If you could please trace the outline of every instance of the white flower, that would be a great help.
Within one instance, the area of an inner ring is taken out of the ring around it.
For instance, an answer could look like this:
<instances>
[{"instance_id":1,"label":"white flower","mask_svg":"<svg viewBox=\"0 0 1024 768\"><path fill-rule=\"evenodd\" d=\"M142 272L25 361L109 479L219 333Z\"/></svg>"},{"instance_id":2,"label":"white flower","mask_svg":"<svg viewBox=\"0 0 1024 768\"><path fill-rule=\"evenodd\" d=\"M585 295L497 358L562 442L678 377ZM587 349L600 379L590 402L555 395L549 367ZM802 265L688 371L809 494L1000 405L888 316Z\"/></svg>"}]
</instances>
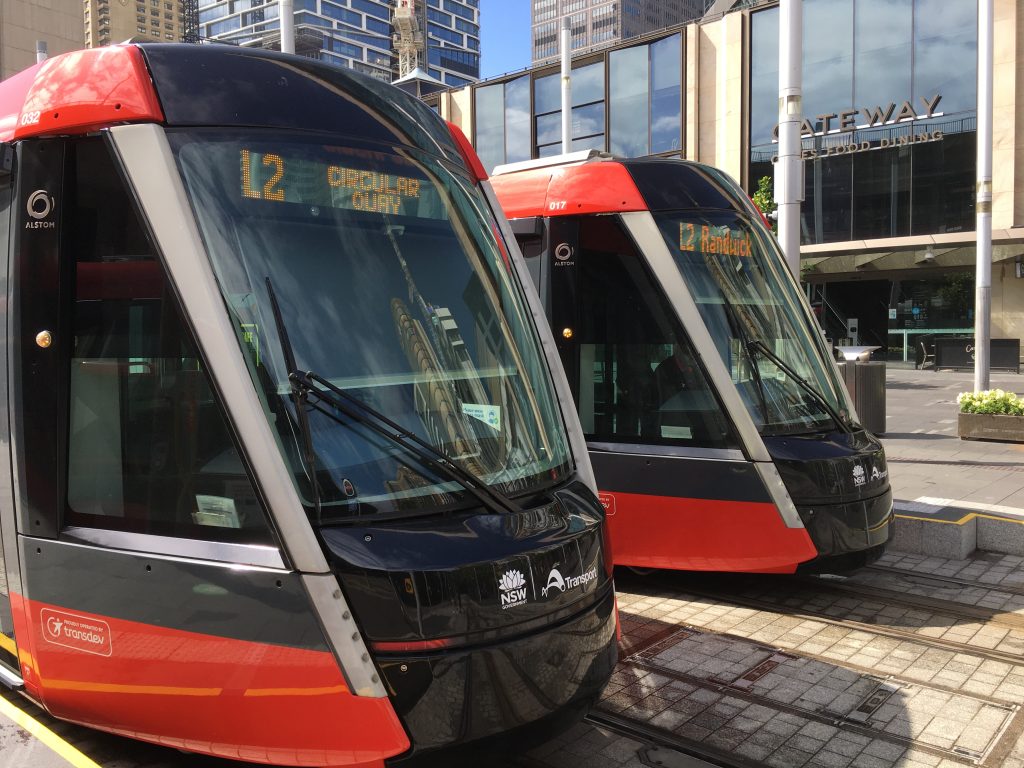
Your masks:
<instances>
[{"instance_id":1,"label":"white flower","mask_svg":"<svg viewBox=\"0 0 1024 768\"><path fill-rule=\"evenodd\" d=\"M499 582L500 588L505 591L521 588L525 585L525 579L522 573L518 570L508 570L502 577Z\"/></svg>"}]
</instances>

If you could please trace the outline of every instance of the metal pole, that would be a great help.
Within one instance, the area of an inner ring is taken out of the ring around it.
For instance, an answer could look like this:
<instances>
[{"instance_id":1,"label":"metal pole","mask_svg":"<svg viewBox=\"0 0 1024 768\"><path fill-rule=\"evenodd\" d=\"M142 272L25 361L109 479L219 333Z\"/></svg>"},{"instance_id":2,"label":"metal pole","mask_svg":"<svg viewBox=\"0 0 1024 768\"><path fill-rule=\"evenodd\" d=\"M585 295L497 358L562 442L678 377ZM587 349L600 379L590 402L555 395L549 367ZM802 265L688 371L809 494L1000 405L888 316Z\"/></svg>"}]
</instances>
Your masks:
<instances>
[{"instance_id":1,"label":"metal pole","mask_svg":"<svg viewBox=\"0 0 1024 768\"><path fill-rule=\"evenodd\" d=\"M569 153L571 149L571 128L572 124L571 105L571 26L569 17L563 17L560 31L561 59L561 117L562 139L562 153Z\"/></svg>"},{"instance_id":2,"label":"metal pole","mask_svg":"<svg viewBox=\"0 0 1024 768\"><path fill-rule=\"evenodd\" d=\"M39 63L46 60L48 57L48 46L46 40L36 40L36 62Z\"/></svg>"},{"instance_id":3,"label":"metal pole","mask_svg":"<svg viewBox=\"0 0 1024 768\"><path fill-rule=\"evenodd\" d=\"M285 53L295 53L294 6L293 0L279 0L280 29L281 35L281 51Z\"/></svg>"},{"instance_id":4,"label":"metal pole","mask_svg":"<svg viewBox=\"0 0 1024 768\"><path fill-rule=\"evenodd\" d=\"M775 176L774 196L778 207L778 238L792 273L799 280L800 264L800 203L803 199L800 130L802 115L801 59L802 55L802 0L781 0L779 22L779 150Z\"/></svg>"},{"instance_id":5,"label":"metal pole","mask_svg":"<svg viewBox=\"0 0 1024 768\"><path fill-rule=\"evenodd\" d=\"M976 274L974 390L981 391L990 389L990 351L991 329L992 166L993 72L993 0L979 0L978 41L977 127Z\"/></svg>"}]
</instances>

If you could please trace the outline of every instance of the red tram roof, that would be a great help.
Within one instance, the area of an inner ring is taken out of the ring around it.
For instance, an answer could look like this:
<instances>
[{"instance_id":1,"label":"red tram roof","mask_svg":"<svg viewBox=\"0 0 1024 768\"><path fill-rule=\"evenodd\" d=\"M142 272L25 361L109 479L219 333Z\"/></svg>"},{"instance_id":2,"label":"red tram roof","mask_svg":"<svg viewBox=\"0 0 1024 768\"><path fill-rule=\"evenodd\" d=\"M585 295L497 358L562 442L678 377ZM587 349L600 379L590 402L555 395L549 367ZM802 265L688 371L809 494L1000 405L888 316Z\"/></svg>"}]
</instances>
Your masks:
<instances>
[{"instance_id":1,"label":"red tram roof","mask_svg":"<svg viewBox=\"0 0 1024 768\"><path fill-rule=\"evenodd\" d=\"M647 205L626 168L616 161L596 160L577 164L548 166L491 176L491 183L508 219L536 216L557 216L649 210Z\"/></svg>"},{"instance_id":2,"label":"red tram roof","mask_svg":"<svg viewBox=\"0 0 1024 768\"><path fill-rule=\"evenodd\" d=\"M82 133L115 124L131 122L163 122L164 116L141 51L134 45L121 45L72 52L47 59L0 83L0 141L10 141L43 135Z\"/></svg>"}]
</instances>

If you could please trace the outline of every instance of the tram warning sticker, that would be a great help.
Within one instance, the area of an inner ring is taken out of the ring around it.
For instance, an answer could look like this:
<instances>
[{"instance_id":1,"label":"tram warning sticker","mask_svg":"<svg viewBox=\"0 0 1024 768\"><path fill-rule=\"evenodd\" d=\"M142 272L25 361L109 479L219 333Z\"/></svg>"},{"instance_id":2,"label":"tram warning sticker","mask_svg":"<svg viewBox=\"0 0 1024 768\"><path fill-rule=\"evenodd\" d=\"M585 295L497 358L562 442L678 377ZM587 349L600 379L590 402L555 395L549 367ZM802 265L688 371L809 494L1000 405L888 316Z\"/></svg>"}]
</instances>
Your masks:
<instances>
[{"instance_id":1,"label":"tram warning sticker","mask_svg":"<svg viewBox=\"0 0 1024 768\"><path fill-rule=\"evenodd\" d=\"M103 656L111 656L112 652L111 630L107 622L45 608L40 613L43 638L48 642L81 651Z\"/></svg>"},{"instance_id":2,"label":"tram warning sticker","mask_svg":"<svg viewBox=\"0 0 1024 768\"><path fill-rule=\"evenodd\" d=\"M467 415L480 421L486 424L496 431L501 431L501 407L487 404L462 403L462 412Z\"/></svg>"}]
</instances>

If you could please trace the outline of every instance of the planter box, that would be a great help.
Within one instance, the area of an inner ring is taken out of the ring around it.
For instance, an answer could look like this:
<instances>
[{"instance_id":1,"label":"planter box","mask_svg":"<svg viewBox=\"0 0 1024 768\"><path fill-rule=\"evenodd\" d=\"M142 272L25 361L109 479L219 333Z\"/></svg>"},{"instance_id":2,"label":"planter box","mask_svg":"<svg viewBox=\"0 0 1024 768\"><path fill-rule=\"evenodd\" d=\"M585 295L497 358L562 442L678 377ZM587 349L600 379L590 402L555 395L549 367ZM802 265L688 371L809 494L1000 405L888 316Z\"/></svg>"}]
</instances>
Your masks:
<instances>
[{"instance_id":1,"label":"planter box","mask_svg":"<svg viewBox=\"0 0 1024 768\"><path fill-rule=\"evenodd\" d=\"M958 413L958 435L963 439L980 439L1019 442L1024 442L1024 416L993 414Z\"/></svg>"}]
</instances>

